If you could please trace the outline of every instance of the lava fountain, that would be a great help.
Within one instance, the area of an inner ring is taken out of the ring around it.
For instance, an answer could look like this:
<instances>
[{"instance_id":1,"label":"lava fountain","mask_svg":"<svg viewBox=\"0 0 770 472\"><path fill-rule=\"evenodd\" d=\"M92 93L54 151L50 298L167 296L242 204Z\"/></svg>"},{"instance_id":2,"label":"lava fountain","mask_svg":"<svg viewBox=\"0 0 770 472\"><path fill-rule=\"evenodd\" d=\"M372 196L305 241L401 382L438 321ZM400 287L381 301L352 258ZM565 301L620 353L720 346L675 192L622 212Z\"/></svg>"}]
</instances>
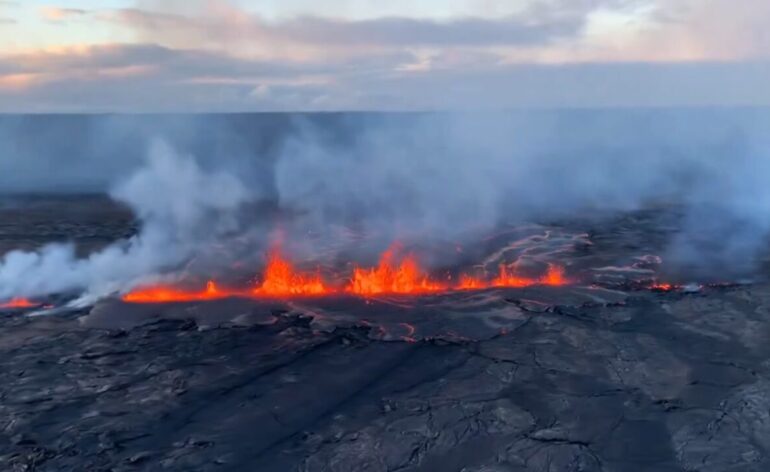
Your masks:
<instances>
[{"instance_id":1,"label":"lava fountain","mask_svg":"<svg viewBox=\"0 0 770 472\"><path fill-rule=\"evenodd\" d=\"M314 273L300 271L277 250L270 251L262 280L254 287L246 289L226 289L210 279L203 290L191 290L163 284L138 288L122 296L123 301L129 303L171 303L208 301L233 297L256 298L276 298L319 297L342 294L357 296L368 296L388 294L415 295L414 296L457 291L484 290L494 288L521 288L539 285L548 286L563 286L573 283L566 276L562 267L550 264L546 274L538 278L521 276L504 264L500 265L498 274L495 278L473 277L463 273L457 283L434 279L419 265L416 255L409 253L399 258L399 246L395 244L385 251L380 258L377 266L369 268L355 266L345 286L335 286L324 281L319 270Z\"/></svg>"},{"instance_id":2,"label":"lava fountain","mask_svg":"<svg viewBox=\"0 0 770 472\"><path fill-rule=\"evenodd\" d=\"M398 246L394 245L383 253L376 268L364 269L356 266L347 292L360 295L371 295L387 293L400 294L421 294L445 291L451 289L447 285L432 281L420 267L414 254L408 254L400 263L396 261L396 253Z\"/></svg>"},{"instance_id":3,"label":"lava fountain","mask_svg":"<svg viewBox=\"0 0 770 472\"><path fill-rule=\"evenodd\" d=\"M271 297L302 296L317 296L324 295L334 292L324 284L320 274L304 274L296 271L292 264L283 258L278 250L274 250L269 255L264 279L261 285L253 291L253 295Z\"/></svg>"}]
</instances>

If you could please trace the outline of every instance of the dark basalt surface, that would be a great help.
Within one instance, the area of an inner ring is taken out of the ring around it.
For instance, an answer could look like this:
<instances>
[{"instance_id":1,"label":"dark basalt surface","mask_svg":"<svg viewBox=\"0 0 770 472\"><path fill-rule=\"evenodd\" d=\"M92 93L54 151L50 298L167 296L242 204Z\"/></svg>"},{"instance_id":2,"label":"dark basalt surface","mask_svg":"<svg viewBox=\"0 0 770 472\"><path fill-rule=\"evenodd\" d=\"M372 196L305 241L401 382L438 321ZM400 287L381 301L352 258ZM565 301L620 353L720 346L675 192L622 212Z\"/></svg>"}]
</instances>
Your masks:
<instances>
[{"instance_id":1,"label":"dark basalt surface","mask_svg":"<svg viewBox=\"0 0 770 472\"><path fill-rule=\"evenodd\" d=\"M128 209L111 201L106 195L46 195L24 196L0 196L0 255L15 249L32 250L50 242L74 242L80 253L84 254L103 247L117 239L127 237L135 233L137 229L133 216Z\"/></svg>"},{"instance_id":2,"label":"dark basalt surface","mask_svg":"<svg viewBox=\"0 0 770 472\"><path fill-rule=\"evenodd\" d=\"M245 302L216 323L214 314L229 311L187 306L188 317L168 313L169 307L154 309L165 316L136 317L122 329L100 327L97 312L31 318L9 313L0 318L0 461L3 470L74 470L477 471L765 471L770 467L770 324L767 320L770 285L711 289L695 294L641 292L604 304L564 297L567 303L547 306L525 303L514 293L497 294L497 303L509 305L512 315L474 339L454 334L468 320L446 318L443 332L433 313L433 329L419 335L421 306L396 310L391 333L383 337L379 324L353 323L333 329L298 311ZM414 310L413 328L395 329ZM352 301L327 302L337 308L349 302L351 312L361 309ZM484 309L478 309L478 324L486 324ZM109 311L120 314L119 303Z\"/></svg>"},{"instance_id":3,"label":"dark basalt surface","mask_svg":"<svg viewBox=\"0 0 770 472\"><path fill-rule=\"evenodd\" d=\"M416 299L391 297L280 301L229 300L175 305L128 305L109 299L87 309L37 316L21 311L0 312L0 470L17 471L456 471L479 472L526 471L770 471L770 283L707 287L690 293L651 291L628 281L655 275L655 260L666 226L646 212L591 227L563 226L565 234L585 233L586 244L570 253L572 266L595 276L597 285L462 293ZM88 223L77 223L88 244ZM115 225L130 232L129 221Z\"/></svg>"}]
</instances>

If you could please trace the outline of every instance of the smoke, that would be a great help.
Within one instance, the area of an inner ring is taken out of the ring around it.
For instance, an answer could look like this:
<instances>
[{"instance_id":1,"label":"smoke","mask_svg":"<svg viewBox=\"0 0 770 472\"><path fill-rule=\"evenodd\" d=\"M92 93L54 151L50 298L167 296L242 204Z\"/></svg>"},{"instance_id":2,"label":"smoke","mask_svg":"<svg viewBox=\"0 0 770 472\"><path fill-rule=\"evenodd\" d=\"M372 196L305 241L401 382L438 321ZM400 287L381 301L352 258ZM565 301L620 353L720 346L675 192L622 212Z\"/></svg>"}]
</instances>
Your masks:
<instances>
[{"instance_id":1,"label":"smoke","mask_svg":"<svg viewBox=\"0 0 770 472\"><path fill-rule=\"evenodd\" d=\"M522 117L502 115L428 115L410 121L407 125L387 121L373 126L362 126L350 142L337 143L324 141L322 129L309 125L289 140L275 170L278 197L282 207L295 209L305 216L308 226L318 229L333 224L352 224L385 238L459 238L471 231L487 231L498 224L530 218L548 218L588 209L632 209L642 205L646 199L676 190L676 166L663 155L650 154L641 159L628 159L600 146L585 149L585 143L568 143L570 136L548 117Z\"/></svg>"},{"instance_id":2,"label":"smoke","mask_svg":"<svg viewBox=\"0 0 770 472\"><path fill-rule=\"evenodd\" d=\"M250 199L250 193L239 180L224 172L204 172L192 158L178 154L161 142L155 142L152 146L145 164L128 178L120 180L110 194L114 199L128 205L142 222L141 232L131 239L118 242L85 258L77 258L73 244L50 244L35 252L14 251L5 255L0 263L0 299L15 296L37 296L57 293L86 292L93 296L101 296L116 292L159 275L177 270L190 260L202 247L238 230L237 210Z\"/></svg>"},{"instance_id":3,"label":"smoke","mask_svg":"<svg viewBox=\"0 0 770 472\"><path fill-rule=\"evenodd\" d=\"M628 110L481 114L203 116L147 119L130 117L94 119L81 136L66 140L61 132L48 131L50 150L61 140L90 143L78 149L86 158L66 157L79 165L79 173L67 174L68 187L78 187L74 175L98 175L114 199L130 206L142 225L139 235L79 259L72 244L52 244L34 252L10 252L0 262L0 298L70 292L102 296L148 282L228 272L236 261L253 273L266 246L279 237L286 250L299 260L349 260L357 238L365 235L368 245L356 257L372 257L393 240L429 246L437 242L461 243L475 240L502 224L550 220L567 216L602 215L637 209L661 201L680 205L684 213L681 229L671 240L663 259L675 270L687 274L724 274L726 266L739 275L756 269L770 234L769 142L770 113L760 110L704 111L683 110L653 111ZM16 150L34 157L35 164L18 164L17 169L39 178L39 185L50 185L57 175L46 170L46 152L27 143L17 144L22 133L17 122L15 127L0 126L4 136L16 136ZM152 132L171 143L155 142L143 163L136 157ZM109 152L120 153L121 159L105 159ZM13 163L0 157L1 165L14 167Z\"/></svg>"},{"instance_id":4,"label":"smoke","mask_svg":"<svg viewBox=\"0 0 770 472\"><path fill-rule=\"evenodd\" d=\"M693 170L699 173L694 188L683 200L687 210L679 232L673 238L667 250L667 259L672 270L679 273L714 279L746 276L757 270L765 261L770 254L770 187L770 133L752 133L726 149L722 159L698 162Z\"/></svg>"},{"instance_id":5,"label":"smoke","mask_svg":"<svg viewBox=\"0 0 770 472\"><path fill-rule=\"evenodd\" d=\"M289 139L275 165L275 187L280 205L301 215L300 226L335 239L338 227L353 227L380 239L379 246L395 239L410 242L476 240L501 224L552 220L567 216L597 216L643 208L660 203L675 205L684 213L679 232L675 234L663 256L670 275L721 278L744 275L756 270L766 254L770 230L770 117L767 110L628 110L612 112L596 111L419 115L408 120L358 117L347 139L329 138L327 128L305 121Z\"/></svg>"}]
</instances>

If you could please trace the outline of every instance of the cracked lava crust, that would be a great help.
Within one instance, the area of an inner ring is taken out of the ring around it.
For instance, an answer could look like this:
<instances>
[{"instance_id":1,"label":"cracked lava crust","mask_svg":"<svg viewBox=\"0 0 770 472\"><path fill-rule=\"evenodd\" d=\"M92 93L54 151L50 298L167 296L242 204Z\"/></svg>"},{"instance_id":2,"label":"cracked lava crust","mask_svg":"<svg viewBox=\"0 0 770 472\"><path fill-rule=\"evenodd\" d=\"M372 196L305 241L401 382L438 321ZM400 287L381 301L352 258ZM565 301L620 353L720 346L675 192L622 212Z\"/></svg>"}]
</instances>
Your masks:
<instances>
[{"instance_id":1,"label":"cracked lava crust","mask_svg":"<svg viewBox=\"0 0 770 472\"><path fill-rule=\"evenodd\" d=\"M63 306L63 300L8 300L0 311L0 465L2 470L71 471L89 470L428 471L460 470L477 472L570 470L593 471L770 471L770 321L770 283L696 285L661 279L657 259L665 211L638 212L599 222L573 221L537 228L544 254L558 259L573 279L567 284L488 285L477 290L433 291L418 295L398 293L338 293L324 297L252 297L236 296L140 303L113 298L84 309L63 310L52 316L26 316ZM521 237L497 236L498 250ZM127 229L116 224L116 237Z\"/></svg>"}]
</instances>

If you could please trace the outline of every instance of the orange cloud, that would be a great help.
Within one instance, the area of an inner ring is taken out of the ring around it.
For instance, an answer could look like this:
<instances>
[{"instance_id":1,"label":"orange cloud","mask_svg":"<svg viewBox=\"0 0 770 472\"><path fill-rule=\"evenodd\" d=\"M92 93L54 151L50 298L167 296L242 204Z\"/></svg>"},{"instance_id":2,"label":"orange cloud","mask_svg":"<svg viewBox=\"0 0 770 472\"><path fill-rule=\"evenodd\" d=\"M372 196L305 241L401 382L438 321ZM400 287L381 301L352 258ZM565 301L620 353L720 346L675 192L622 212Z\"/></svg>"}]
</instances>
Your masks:
<instances>
[{"instance_id":1,"label":"orange cloud","mask_svg":"<svg viewBox=\"0 0 770 472\"><path fill-rule=\"evenodd\" d=\"M40 14L45 20L54 22L63 21L73 18L80 17L88 14L87 10L72 8L63 8L52 6L45 6L40 8Z\"/></svg>"},{"instance_id":2,"label":"orange cloud","mask_svg":"<svg viewBox=\"0 0 770 472\"><path fill-rule=\"evenodd\" d=\"M35 73L22 73L16 74L0 75L0 90L7 91L21 91L29 88L43 80L43 75Z\"/></svg>"}]
</instances>

